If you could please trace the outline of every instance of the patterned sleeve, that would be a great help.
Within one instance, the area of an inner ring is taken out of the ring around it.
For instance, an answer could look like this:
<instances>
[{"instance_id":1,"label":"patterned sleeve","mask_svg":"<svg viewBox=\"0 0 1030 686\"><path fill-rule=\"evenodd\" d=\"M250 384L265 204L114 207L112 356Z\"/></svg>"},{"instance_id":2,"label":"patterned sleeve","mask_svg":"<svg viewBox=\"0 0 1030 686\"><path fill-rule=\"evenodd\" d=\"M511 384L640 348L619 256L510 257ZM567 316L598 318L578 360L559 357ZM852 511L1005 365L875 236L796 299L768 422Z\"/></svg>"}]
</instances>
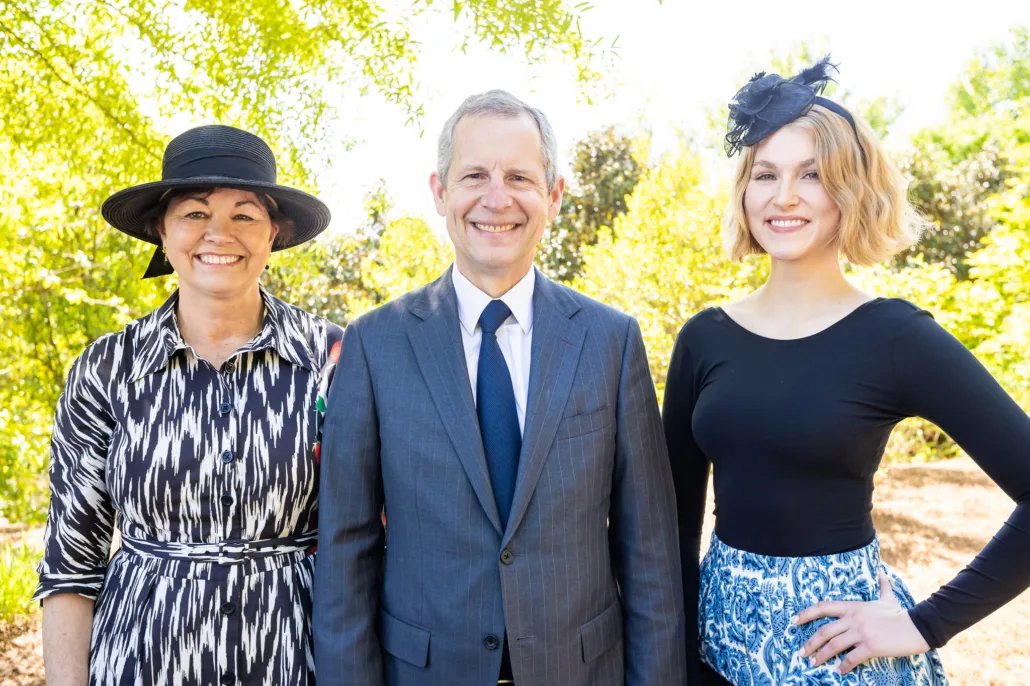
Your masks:
<instances>
[{"instance_id":1,"label":"patterned sleeve","mask_svg":"<svg viewBox=\"0 0 1030 686\"><path fill-rule=\"evenodd\" d=\"M40 581L32 600L41 600L51 595L63 593L78 594L90 599L97 598L105 576L114 524L115 511L107 489L105 477L107 453L115 423L110 409L105 380L110 378L110 349L117 339L109 335L92 344L73 365L57 405L51 442L50 487L51 497L44 539L45 549L38 569Z\"/></svg>"},{"instance_id":2,"label":"patterned sleeve","mask_svg":"<svg viewBox=\"0 0 1030 686\"><path fill-rule=\"evenodd\" d=\"M320 463L322 434L327 406L326 401L339 359L342 343L343 328L330 324L327 333L327 340L328 354L324 365L320 373L316 402L315 417L316 440L314 450L316 461Z\"/></svg>"}]
</instances>

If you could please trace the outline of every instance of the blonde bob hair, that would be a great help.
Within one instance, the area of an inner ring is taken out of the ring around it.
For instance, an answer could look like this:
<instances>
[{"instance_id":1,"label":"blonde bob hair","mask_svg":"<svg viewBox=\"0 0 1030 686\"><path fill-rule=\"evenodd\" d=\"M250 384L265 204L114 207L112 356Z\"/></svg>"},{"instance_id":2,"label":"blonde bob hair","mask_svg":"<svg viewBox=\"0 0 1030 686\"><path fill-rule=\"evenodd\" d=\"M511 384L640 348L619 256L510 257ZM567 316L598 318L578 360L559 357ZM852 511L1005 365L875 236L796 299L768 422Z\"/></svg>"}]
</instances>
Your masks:
<instances>
[{"instance_id":1,"label":"blonde bob hair","mask_svg":"<svg viewBox=\"0 0 1030 686\"><path fill-rule=\"evenodd\" d=\"M853 264L868 265L883 262L912 245L918 240L925 222L907 200L907 182L899 170L885 155L875 134L870 127L856 117L857 134L844 118L818 105L813 105L810 110L791 123L811 130L815 139L817 169L824 188L839 208L841 217L836 239L841 253ZM738 261L751 254L764 254L764 250L751 233L744 208L744 200L758 146L744 147L737 167L729 206L723 218L724 242L731 259Z\"/></svg>"}]
</instances>

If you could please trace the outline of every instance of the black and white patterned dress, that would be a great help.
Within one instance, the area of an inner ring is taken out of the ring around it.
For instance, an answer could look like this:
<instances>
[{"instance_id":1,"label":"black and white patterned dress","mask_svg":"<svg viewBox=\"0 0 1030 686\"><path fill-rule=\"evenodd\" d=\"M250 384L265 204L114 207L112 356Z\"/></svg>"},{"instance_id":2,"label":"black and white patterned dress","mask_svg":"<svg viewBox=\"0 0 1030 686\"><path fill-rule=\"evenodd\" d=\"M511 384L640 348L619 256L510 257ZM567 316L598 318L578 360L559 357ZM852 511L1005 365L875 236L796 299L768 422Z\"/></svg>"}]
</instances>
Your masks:
<instances>
[{"instance_id":1,"label":"black and white patterned dress","mask_svg":"<svg viewBox=\"0 0 1030 686\"><path fill-rule=\"evenodd\" d=\"M58 593L74 593L96 600L90 659L90 684L310 684L314 682L310 620L318 487L316 398L329 368L330 350L343 336L339 327L278 300L262 290L265 309L263 330L217 369L198 357L182 339L175 318L176 293L158 310L91 344L74 364L57 408L52 442L51 501L36 600ZM116 512L123 545L108 563Z\"/></svg>"}]
</instances>

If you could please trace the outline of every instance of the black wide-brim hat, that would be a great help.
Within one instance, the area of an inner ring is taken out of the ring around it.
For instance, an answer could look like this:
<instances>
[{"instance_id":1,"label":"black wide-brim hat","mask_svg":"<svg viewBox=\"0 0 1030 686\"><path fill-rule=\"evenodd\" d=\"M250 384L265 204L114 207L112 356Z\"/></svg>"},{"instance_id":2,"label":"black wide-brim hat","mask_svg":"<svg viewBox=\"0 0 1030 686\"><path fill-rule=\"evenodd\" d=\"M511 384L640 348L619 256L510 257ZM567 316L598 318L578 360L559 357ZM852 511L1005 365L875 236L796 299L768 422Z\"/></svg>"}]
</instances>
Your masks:
<instances>
[{"instance_id":1,"label":"black wide-brim hat","mask_svg":"<svg viewBox=\"0 0 1030 686\"><path fill-rule=\"evenodd\" d=\"M332 218L326 205L309 193L277 184L277 168L274 155L268 145L256 135L230 126L209 125L190 129L170 141L162 158L162 180L130 187L115 193L104 202L101 209L102 217L115 228L138 239L161 246L160 237L148 231L146 214L154 208L168 191L180 188L201 187L219 187L239 189L266 195L274 200L280 213L293 222L293 231L277 236L272 251L290 248L310 240L325 230ZM143 278L173 273L171 267L159 249Z\"/></svg>"}]
</instances>

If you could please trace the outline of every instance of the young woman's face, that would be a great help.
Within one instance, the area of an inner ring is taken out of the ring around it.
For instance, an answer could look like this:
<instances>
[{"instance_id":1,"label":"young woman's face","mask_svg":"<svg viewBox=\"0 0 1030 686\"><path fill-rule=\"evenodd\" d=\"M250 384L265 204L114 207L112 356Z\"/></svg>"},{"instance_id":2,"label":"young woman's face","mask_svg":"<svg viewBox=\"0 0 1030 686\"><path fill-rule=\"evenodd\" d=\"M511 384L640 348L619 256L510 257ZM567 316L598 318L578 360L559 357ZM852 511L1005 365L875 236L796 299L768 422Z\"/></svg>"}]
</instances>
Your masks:
<instances>
[{"instance_id":1,"label":"young woman's face","mask_svg":"<svg viewBox=\"0 0 1030 686\"><path fill-rule=\"evenodd\" d=\"M836 239L841 216L839 208L823 186L817 167L814 135L808 128L789 124L758 144L744 198L745 215L752 235L774 260L796 261L830 252L836 257L837 247Z\"/></svg>"},{"instance_id":2,"label":"young woman's face","mask_svg":"<svg viewBox=\"0 0 1030 686\"><path fill-rule=\"evenodd\" d=\"M265 207L254 193L236 189L218 188L209 193L203 192L176 198L170 202L158 227L168 259L173 266L182 286L217 297L229 297L247 291L256 284L268 261L272 246L279 229L271 220Z\"/></svg>"}]
</instances>

